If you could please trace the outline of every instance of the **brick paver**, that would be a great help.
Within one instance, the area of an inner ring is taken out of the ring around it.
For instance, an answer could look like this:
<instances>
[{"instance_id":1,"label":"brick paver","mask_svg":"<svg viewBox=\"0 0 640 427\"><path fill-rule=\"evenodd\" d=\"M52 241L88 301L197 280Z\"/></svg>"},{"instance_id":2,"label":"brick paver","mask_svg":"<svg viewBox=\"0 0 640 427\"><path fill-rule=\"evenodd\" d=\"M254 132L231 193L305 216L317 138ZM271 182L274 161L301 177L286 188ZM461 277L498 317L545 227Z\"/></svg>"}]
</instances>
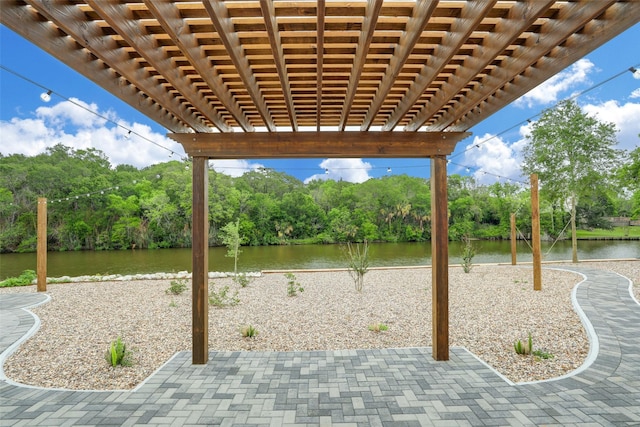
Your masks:
<instances>
[{"instance_id":1,"label":"brick paver","mask_svg":"<svg viewBox=\"0 0 640 427\"><path fill-rule=\"evenodd\" d=\"M155 425L187 426L194 425L297 426L493 426L554 425L607 426L640 425L640 307L629 295L629 282L625 277L599 270L570 267L586 276L586 280L576 288L575 297L595 333L588 365L569 376L549 381L521 384L510 383L463 348L452 348L449 362L433 361L430 348L417 348L294 352L211 352L208 365L192 365L190 352L179 352L160 370L134 391L122 392L50 390L16 385L3 378L0 384L0 424L4 426L33 425ZM0 335L1 363L18 338L34 329L36 318L23 308L44 301L47 296L35 294L0 295L2 329Z\"/></svg>"}]
</instances>

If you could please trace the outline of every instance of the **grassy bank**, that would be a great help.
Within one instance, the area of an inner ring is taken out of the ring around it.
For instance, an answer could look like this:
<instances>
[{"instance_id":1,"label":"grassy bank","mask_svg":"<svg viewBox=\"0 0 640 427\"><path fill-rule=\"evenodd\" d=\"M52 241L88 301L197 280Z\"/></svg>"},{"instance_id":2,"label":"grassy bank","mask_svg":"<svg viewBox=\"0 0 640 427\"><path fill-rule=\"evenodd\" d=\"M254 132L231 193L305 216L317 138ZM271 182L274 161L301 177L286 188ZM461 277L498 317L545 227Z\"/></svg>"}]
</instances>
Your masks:
<instances>
[{"instance_id":1,"label":"grassy bank","mask_svg":"<svg viewBox=\"0 0 640 427\"><path fill-rule=\"evenodd\" d=\"M610 230L601 229L585 230L577 230L577 238L580 239L628 239L626 238L640 239L640 227L636 226L631 227L615 227Z\"/></svg>"}]
</instances>

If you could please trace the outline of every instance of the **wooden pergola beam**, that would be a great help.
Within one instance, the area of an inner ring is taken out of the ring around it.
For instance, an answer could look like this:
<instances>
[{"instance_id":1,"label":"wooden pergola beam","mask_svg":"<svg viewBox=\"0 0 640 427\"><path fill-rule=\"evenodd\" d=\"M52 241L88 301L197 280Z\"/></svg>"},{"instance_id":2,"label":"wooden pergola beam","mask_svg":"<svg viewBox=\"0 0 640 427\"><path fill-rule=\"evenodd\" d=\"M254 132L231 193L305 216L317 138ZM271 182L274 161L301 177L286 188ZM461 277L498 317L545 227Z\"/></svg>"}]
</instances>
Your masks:
<instances>
[{"instance_id":1,"label":"wooden pergola beam","mask_svg":"<svg viewBox=\"0 0 640 427\"><path fill-rule=\"evenodd\" d=\"M269 131L275 131L276 128L262 93L259 87L249 61L244 51L245 50L233 25L224 1L220 0L205 0L204 6L220 38L226 49L227 54L235 66L238 73L245 86L265 125Z\"/></svg>"},{"instance_id":2,"label":"wooden pergola beam","mask_svg":"<svg viewBox=\"0 0 640 427\"><path fill-rule=\"evenodd\" d=\"M37 45L51 55L69 66L142 113L154 119L157 123L174 132L186 132L192 127L188 125L189 120L183 119L187 109L176 100L164 95L159 87L150 86L149 94L155 97L144 96L139 89L145 85L150 77L148 73L138 73L139 87L129 84L125 77L128 71L135 72L127 67L125 71L121 68L106 68L103 62L106 58L99 60L87 54L86 50L71 38L66 36L38 15L38 10L32 5L27 6L16 2L4 2L0 8L0 17L2 24L29 40L37 40ZM107 40L100 40L101 46L106 42L108 48L111 43ZM87 31L93 30L94 26L87 24ZM157 100L166 100L166 103L158 103ZM125 67L122 61L115 61Z\"/></svg>"},{"instance_id":3,"label":"wooden pergola beam","mask_svg":"<svg viewBox=\"0 0 640 427\"><path fill-rule=\"evenodd\" d=\"M130 12L126 5L93 0L87 0L87 4L91 6L105 21L125 39L127 43L152 65L172 85L202 114L208 119L220 130L224 132L231 130L220 115L204 97L201 91L186 79L184 73L163 50L158 48L157 42L152 35L146 32L145 28L139 25L139 21Z\"/></svg>"},{"instance_id":4,"label":"wooden pergola beam","mask_svg":"<svg viewBox=\"0 0 640 427\"><path fill-rule=\"evenodd\" d=\"M255 130L235 100L227 89L216 67L211 65L197 39L189 30L187 22L182 17L180 11L174 2L170 0L145 0L145 4L153 14L167 34L181 50L190 63L206 83L211 91L233 117L241 128L245 131L251 132ZM223 127L218 126L221 131L229 131Z\"/></svg>"},{"instance_id":5,"label":"wooden pergola beam","mask_svg":"<svg viewBox=\"0 0 640 427\"><path fill-rule=\"evenodd\" d=\"M421 37L422 33L438 3L433 1L423 0L418 0L415 8L411 17L407 23L406 30L395 49L384 75L379 85L372 103L365 117L364 122L361 126L361 130L365 131L369 129L383 104L395 81L406 62L409 55Z\"/></svg>"},{"instance_id":6,"label":"wooden pergola beam","mask_svg":"<svg viewBox=\"0 0 640 427\"><path fill-rule=\"evenodd\" d=\"M296 114L285 58L284 50L282 44L277 22L275 6L272 0L260 0L260 5L263 15L275 63L283 93L287 110L293 131L297 131L298 129Z\"/></svg>"},{"instance_id":7,"label":"wooden pergola beam","mask_svg":"<svg viewBox=\"0 0 640 427\"><path fill-rule=\"evenodd\" d=\"M334 132L323 131L317 132L239 133L174 133L166 135L181 144L190 156L203 156L216 159L261 158L321 158L325 157L338 158L369 157L374 158L420 158L449 155L455 147L456 143L470 135L468 132L438 132L434 133L418 132Z\"/></svg>"},{"instance_id":8,"label":"wooden pergola beam","mask_svg":"<svg viewBox=\"0 0 640 427\"><path fill-rule=\"evenodd\" d=\"M541 26L537 39L529 39L525 45L519 47L490 74L486 75L480 82L480 87L467 93L464 107L457 106L445 112L432 123L428 123L430 111L421 112L405 127L404 131L415 131L426 123L428 131L439 131L455 125L455 130L468 129L486 117L489 110L493 113L516 99L574 62L582 56L595 48L591 43L584 43L582 49L577 47L573 56L566 55L563 49L558 47L567 41L566 30L577 31L606 10L614 0L571 2L561 11L563 19L550 21ZM491 102L495 97L500 99L499 103ZM553 51L561 51L557 58ZM499 108L490 109L490 105L495 105ZM478 110L482 110L481 114L472 113ZM545 61L544 57L551 57L551 60ZM526 78L532 75L536 78Z\"/></svg>"},{"instance_id":9,"label":"wooden pergola beam","mask_svg":"<svg viewBox=\"0 0 640 427\"><path fill-rule=\"evenodd\" d=\"M494 31L487 35L483 48L484 55L473 56L467 59L457 72L447 80L442 82L439 96L433 97L427 105L421 109L413 120L421 124L438 111L451 99L462 90L475 75L481 73L494 57L504 50L514 41L518 34L529 28L543 11L547 9L553 4L553 0L531 0L515 5L506 19L498 22ZM484 4L480 3L470 3L465 7L445 43L436 47L432 59L425 63L420 73L390 117L382 130L392 130L414 105L431 84L435 77L441 72L480 24L484 15L496 3L492 1Z\"/></svg>"}]
</instances>

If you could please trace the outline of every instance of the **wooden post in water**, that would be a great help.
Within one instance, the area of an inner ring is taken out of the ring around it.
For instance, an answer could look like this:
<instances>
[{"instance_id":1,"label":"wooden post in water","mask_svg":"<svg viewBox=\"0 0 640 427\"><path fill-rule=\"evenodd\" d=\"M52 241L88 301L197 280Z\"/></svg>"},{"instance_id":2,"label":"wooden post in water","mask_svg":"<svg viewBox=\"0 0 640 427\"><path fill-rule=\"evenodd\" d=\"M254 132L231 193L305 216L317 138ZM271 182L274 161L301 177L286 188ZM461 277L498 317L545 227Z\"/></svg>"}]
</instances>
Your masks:
<instances>
[{"instance_id":1,"label":"wooden post in water","mask_svg":"<svg viewBox=\"0 0 640 427\"><path fill-rule=\"evenodd\" d=\"M542 290L541 271L541 248L540 225L539 200L538 189L538 178L537 174L531 174L530 178L531 186L531 201L532 223L532 239L533 261L533 274L534 290Z\"/></svg>"},{"instance_id":2,"label":"wooden post in water","mask_svg":"<svg viewBox=\"0 0 640 427\"><path fill-rule=\"evenodd\" d=\"M433 156L431 160L431 206L432 212L431 221L432 233L431 237L432 247L432 357L439 362L449 360L449 315L448 292L448 214L446 156Z\"/></svg>"},{"instance_id":3,"label":"wooden post in water","mask_svg":"<svg viewBox=\"0 0 640 427\"><path fill-rule=\"evenodd\" d=\"M511 236L510 234L511 244L511 262L512 266L517 264L516 259L516 246L517 248L516 242L517 244L516 235L516 220L515 213L511 213L510 218Z\"/></svg>"},{"instance_id":4,"label":"wooden post in water","mask_svg":"<svg viewBox=\"0 0 640 427\"><path fill-rule=\"evenodd\" d=\"M47 198L38 198L37 207L37 292L46 292L47 264Z\"/></svg>"},{"instance_id":5,"label":"wooden post in water","mask_svg":"<svg viewBox=\"0 0 640 427\"><path fill-rule=\"evenodd\" d=\"M208 360L208 240L209 228L208 205L208 157L193 157L192 186L193 190L192 217L192 350L192 364L206 364Z\"/></svg>"}]
</instances>

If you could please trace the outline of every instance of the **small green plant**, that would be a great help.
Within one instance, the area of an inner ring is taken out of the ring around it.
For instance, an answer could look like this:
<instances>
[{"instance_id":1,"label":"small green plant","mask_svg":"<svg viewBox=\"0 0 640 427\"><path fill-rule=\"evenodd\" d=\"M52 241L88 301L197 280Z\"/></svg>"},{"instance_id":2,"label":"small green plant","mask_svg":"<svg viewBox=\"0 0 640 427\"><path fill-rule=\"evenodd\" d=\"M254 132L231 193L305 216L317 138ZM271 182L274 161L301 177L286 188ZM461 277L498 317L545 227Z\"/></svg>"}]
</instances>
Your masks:
<instances>
[{"instance_id":1,"label":"small green plant","mask_svg":"<svg viewBox=\"0 0 640 427\"><path fill-rule=\"evenodd\" d=\"M535 350L531 353L535 356L541 359L550 359L554 357L554 355L550 353L543 350Z\"/></svg>"},{"instance_id":2,"label":"small green plant","mask_svg":"<svg viewBox=\"0 0 640 427\"><path fill-rule=\"evenodd\" d=\"M169 307L173 308L177 307L177 305L175 301L173 300L172 299L169 305Z\"/></svg>"},{"instance_id":3,"label":"small green plant","mask_svg":"<svg viewBox=\"0 0 640 427\"><path fill-rule=\"evenodd\" d=\"M251 326L253 325L249 325L241 328L241 335L246 338L255 338L258 334L258 332L255 327Z\"/></svg>"},{"instance_id":4,"label":"small green plant","mask_svg":"<svg viewBox=\"0 0 640 427\"><path fill-rule=\"evenodd\" d=\"M371 331L376 332L381 332L386 331L388 330L388 326L386 324L382 323L379 323L375 324L369 325L368 329Z\"/></svg>"},{"instance_id":5,"label":"small green plant","mask_svg":"<svg viewBox=\"0 0 640 427\"><path fill-rule=\"evenodd\" d=\"M462 262L461 264L465 273L469 273L471 270L473 265L472 262L475 255L475 247L471 243L471 239L466 235L463 239L464 243L465 241L465 246L463 247L462 256Z\"/></svg>"},{"instance_id":6,"label":"small green plant","mask_svg":"<svg viewBox=\"0 0 640 427\"><path fill-rule=\"evenodd\" d=\"M304 289L296 279L296 277L293 273L289 272L284 274L284 276L288 279L287 286L287 295L290 297L296 296L298 292L302 292L305 290Z\"/></svg>"},{"instance_id":7,"label":"small green plant","mask_svg":"<svg viewBox=\"0 0 640 427\"><path fill-rule=\"evenodd\" d=\"M523 343L522 342L522 341L518 339L514 344L514 348L517 354L523 355L527 354L531 354L533 344L532 343L532 337L531 333L529 333L527 342Z\"/></svg>"},{"instance_id":8,"label":"small green plant","mask_svg":"<svg viewBox=\"0 0 640 427\"><path fill-rule=\"evenodd\" d=\"M105 355L106 360L113 368L119 365L127 367L132 365L131 352L127 348L124 342L120 336L116 340L111 342L110 346Z\"/></svg>"},{"instance_id":9,"label":"small green plant","mask_svg":"<svg viewBox=\"0 0 640 427\"><path fill-rule=\"evenodd\" d=\"M241 253L240 247L243 243L243 239L240 235L240 229L239 219L234 222L230 222L220 229L220 233L223 244L228 247L226 256L229 257L234 258L234 275L237 276L239 254Z\"/></svg>"},{"instance_id":10,"label":"small green plant","mask_svg":"<svg viewBox=\"0 0 640 427\"><path fill-rule=\"evenodd\" d=\"M4 280L0 282L0 287L9 287L26 286L31 285L37 276L35 270L25 270L17 277L11 277Z\"/></svg>"},{"instance_id":11,"label":"small green plant","mask_svg":"<svg viewBox=\"0 0 640 427\"><path fill-rule=\"evenodd\" d=\"M209 303L215 307L222 308L239 304L238 292L236 291L233 295L229 295L230 291L229 286L224 286L218 291L211 289L209 293Z\"/></svg>"},{"instance_id":12,"label":"small green plant","mask_svg":"<svg viewBox=\"0 0 640 427\"><path fill-rule=\"evenodd\" d=\"M360 292L363 290L364 282L364 277L369 268L369 255L368 257L369 246L367 240L364 240L362 247L358 244L353 245L348 241L345 252L348 264L348 271L354 281L356 291Z\"/></svg>"},{"instance_id":13,"label":"small green plant","mask_svg":"<svg viewBox=\"0 0 640 427\"><path fill-rule=\"evenodd\" d=\"M187 285L185 281L183 280L173 280L170 282L170 286L165 292L166 294L179 295L183 293L187 289Z\"/></svg>"},{"instance_id":14,"label":"small green plant","mask_svg":"<svg viewBox=\"0 0 640 427\"><path fill-rule=\"evenodd\" d=\"M248 286L251 282L251 278L245 273L239 273L234 275L233 280L233 281L239 285L243 288Z\"/></svg>"}]
</instances>

